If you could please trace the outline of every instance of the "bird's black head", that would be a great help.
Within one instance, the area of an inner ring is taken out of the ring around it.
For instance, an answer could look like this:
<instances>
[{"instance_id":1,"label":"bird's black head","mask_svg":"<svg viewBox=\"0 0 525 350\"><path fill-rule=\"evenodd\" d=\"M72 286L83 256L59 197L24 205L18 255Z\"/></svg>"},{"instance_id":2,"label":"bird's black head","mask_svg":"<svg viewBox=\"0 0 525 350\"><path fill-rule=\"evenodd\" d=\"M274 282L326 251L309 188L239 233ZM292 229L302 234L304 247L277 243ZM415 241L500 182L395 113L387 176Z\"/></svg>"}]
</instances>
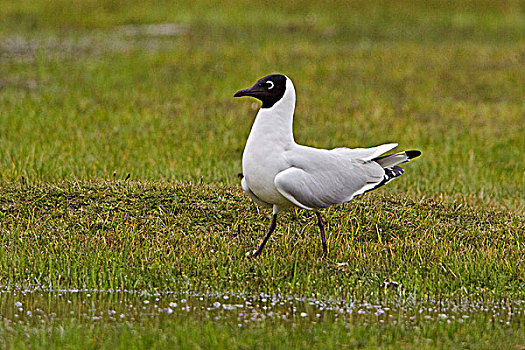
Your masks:
<instances>
[{"instance_id":1,"label":"bird's black head","mask_svg":"<svg viewBox=\"0 0 525 350\"><path fill-rule=\"evenodd\" d=\"M257 81L252 87L247 89L241 90L235 93L234 97L250 96L258 99L262 101L262 108L270 108L277 102L282 98L286 90L286 82L287 78L283 75L278 74L274 74L265 77Z\"/></svg>"}]
</instances>

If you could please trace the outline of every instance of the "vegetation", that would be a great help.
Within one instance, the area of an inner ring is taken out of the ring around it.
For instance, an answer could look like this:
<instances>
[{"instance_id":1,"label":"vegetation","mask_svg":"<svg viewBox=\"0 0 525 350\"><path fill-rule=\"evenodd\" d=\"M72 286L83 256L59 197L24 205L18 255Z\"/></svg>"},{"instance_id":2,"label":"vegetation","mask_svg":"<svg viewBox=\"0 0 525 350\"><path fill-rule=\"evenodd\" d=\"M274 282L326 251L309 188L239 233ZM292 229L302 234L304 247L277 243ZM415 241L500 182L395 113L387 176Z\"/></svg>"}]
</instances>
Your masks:
<instances>
[{"instance_id":1,"label":"vegetation","mask_svg":"<svg viewBox=\"0 0 525 350\"><path fill-rule=\"evenodd\" d=\"M524 300L525 122L525 13L521 1L399 1L296 1L292 2L212 1L0 1L0 278L2 311L14 308L7 291L37 288L247 294L267 293L344 300L387 298L445 299L462 298L473 301ZM292 77L299 95L294 130L298 142L324 148L369 146L398 141L401 149L420 148L424 155L406 166L406 174L384 188L344 205L326 210L329 258L321 262L320 238L311 212L291 211L280 216L277 230L260 259L251 259L245 255L257 246L269 222L268 212L260 211L242 193L237 180L242 150L258 105L253 101L232 99L233 93L272 71ZM66 317L41 324L10 322L5 311L0 333L1 348L45 347L58 348L77 343L82 347L140 348L174 346L194 348L394 347L504 348L525 346L525 332L513 321L503 326L472 315L477 322L419 323L414 326L351 323L294 323L266 322L240 329L232 318L215 321L200 314L185 318L147 318L125 323L95 323Z\"/></svg>"},{"instance_id":2,"label":"vegetation","mask_svg":"<svg viewBox=\"0 0 525 350\"><path fill-rule=\"evenodd\" d=\"M454 202L444 204L429 200L413 201L402 196L372 194L352 203L327 211L330 255L328 261L321 261L321 245L316 221L311 213L299 210L281 215L279 229L260 259L247 258L246 253L256 248L269 221L267 213L258 213L254 205L236 187L215 185L119 182L105 183L66 182L54 185L16 186L3 189L1 221L3 250L0 256L2 284L27 286L38 285L59 288L83 288L174 291L257 293L262 292L296 295L362 298L378 292L385 281L401 282L400 295L450 297L458 293L496 298L514 297L521 298L525 295L524 272L523 222L518 215L486 210L479 210Z\"/></svg>"}]
</instances>

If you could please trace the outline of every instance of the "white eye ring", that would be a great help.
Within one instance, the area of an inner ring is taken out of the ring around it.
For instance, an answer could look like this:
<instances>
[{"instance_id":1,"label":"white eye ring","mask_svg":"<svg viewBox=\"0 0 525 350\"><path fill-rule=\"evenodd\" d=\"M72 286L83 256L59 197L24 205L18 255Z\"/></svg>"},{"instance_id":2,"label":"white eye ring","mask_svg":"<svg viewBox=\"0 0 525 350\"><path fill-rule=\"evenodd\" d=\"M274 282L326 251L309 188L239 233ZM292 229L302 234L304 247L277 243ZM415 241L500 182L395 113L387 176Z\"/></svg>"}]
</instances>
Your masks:
<instances>
[{"instance_id":1,"label":"white eye ring","mask_svg":"<svg viewBox=\"0 0 525 350\"><path fill-rule=\"evenodd\" d=\"M268 91L269 90L273 89L274 85L275 84L271 81L269 80L265 83L271 85L268 87Z\"/></svg>"}]
</instances>

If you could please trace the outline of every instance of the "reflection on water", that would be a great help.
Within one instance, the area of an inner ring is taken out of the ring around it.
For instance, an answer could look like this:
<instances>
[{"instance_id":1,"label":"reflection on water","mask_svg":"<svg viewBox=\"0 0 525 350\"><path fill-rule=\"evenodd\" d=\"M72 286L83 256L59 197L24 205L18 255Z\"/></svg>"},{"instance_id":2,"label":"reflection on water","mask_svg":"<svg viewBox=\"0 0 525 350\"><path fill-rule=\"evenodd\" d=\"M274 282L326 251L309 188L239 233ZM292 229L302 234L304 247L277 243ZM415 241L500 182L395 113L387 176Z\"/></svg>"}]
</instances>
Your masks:
<instances>
[{"instance_id":1,"label":"reflection on water","mask_svg":"<svg viewBox=\"0 0 525 350\"><path fill-rule=\"evenodd\" d=\"M484 301L464 300L417 300L408 298L387 300L374 302L365 300L347 301L332 299L312 299L289 296L260 294L256 295L173 293L151 293L135 291L59 290L4 290L0 291L0 321L5 325L11 322L26 324L71 320L87 322L131 322L153 318L190 316L202 319L220 320L237 323L239 327L263 321L298 323L340 322L366 324L376 323L414 325L424 322L490 322L499 323L510 327L522 325L525 320L525 300Z\"/></svg>"}]
</instances>

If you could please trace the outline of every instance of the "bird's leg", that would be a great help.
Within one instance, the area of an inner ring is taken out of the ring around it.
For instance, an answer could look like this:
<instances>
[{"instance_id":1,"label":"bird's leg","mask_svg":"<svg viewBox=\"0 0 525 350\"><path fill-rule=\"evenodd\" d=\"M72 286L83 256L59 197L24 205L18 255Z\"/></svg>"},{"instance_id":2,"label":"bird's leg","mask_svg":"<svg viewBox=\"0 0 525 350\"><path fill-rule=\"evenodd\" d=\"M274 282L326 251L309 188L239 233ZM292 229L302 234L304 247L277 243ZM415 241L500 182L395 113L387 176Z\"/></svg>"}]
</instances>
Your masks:
<instances>
[{"instance_id":1,"label":"bird's leg","mask_svg":"<svg viewBox=\"0 0 525 350\"><path fill-rule=\"evenodd\" d=\"M266 243L271 235L275 229L276 225L277 215L278 214L274 213L272 219L269 229L264 238L258 249L254 252L253 256L256 257L260 255Z\"/></svg>"},{"instance_id":2,"label":"bird's leg","mask_svg":"<svg viewBox=\"0 0 525 350\"><path fill-rule=\"evenodd\" d=\"M323 252L322 257L323 259L327 257L328 252L327 251L327 246L325 236L324 227L324 223L321 216L319 212L316 212L316 215L318 220L318 224L320 231L322 243Z\"/></svg>"}]
</instances>

